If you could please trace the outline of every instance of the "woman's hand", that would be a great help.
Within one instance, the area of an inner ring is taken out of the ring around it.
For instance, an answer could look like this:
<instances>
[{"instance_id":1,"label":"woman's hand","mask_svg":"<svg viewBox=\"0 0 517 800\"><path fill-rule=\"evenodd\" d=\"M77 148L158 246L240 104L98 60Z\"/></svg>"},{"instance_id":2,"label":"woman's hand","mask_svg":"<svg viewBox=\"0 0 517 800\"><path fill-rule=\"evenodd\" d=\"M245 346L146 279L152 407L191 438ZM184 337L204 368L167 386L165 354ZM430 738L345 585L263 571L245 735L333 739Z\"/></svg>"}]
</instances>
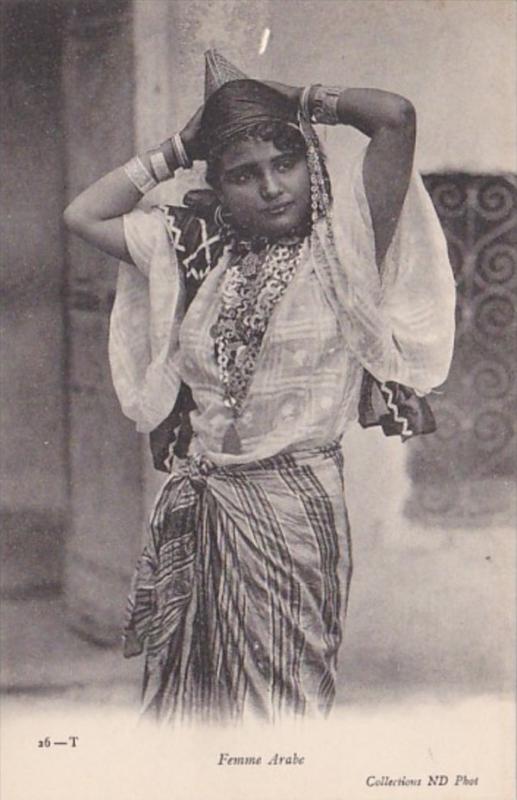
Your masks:
<instances>
[{"instance_id":1,"label":"woman's hand","mask_svg":"<svg viewBox=\"0 0 517 800\"><path fill-rule=\"evenodd\" d=\"M301 94L303 89L299 87L295 87L280 83L271 81L261 81L266 85L276 90L290 100L294 106L298 106Z\"/></svg>"},{"instance_id":2,"label":"woman's hand","mask_svg":"<svg viewBox=\"0 0 517 800\"><path fill-rule=\"evenodd\" d=\"M191 160L201 160L204 158L200 138L200 125L204 107L202 104L181 131L180 136L186 151Z\"/></svg>"}]
</instances>

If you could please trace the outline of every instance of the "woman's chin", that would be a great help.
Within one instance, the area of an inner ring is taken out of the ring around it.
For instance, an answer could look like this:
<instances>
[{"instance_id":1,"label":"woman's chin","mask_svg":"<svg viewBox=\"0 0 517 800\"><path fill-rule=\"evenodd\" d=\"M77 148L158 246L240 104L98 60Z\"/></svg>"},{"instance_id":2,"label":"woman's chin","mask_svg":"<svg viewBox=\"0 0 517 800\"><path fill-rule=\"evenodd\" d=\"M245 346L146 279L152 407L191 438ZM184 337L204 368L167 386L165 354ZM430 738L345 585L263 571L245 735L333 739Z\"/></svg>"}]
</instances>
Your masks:
<instances>
[{"instance_id":1,"label":"woman's chin","mask_svg":"<svg viewBox=\"0 0 517 800\"><path fill-rule=\"evenodd\" d=\"M268 220L268 224L263 229L261 235L271 239L277 239L285 236L303 233L307 230L308 224L306 220L301 220L293 216L287 215L282 218Z\"/></svg>"},{"instance_id":2,"label":"woman's chin","mask_svg":"<svg viewBox=\"0 0 517 800\"><path fill-rule=\"evenodd\" d=\"M260 219L244 219L239 222L242 224L236 224L235 229L245 238L262 237L274 241L280 238L291 235L305 235L309 229L310 225L310 218L306 215L301 215L297 213L284 213L277 216L272 214L267 216L261 216Z\"/></svg>"}]
</instances>

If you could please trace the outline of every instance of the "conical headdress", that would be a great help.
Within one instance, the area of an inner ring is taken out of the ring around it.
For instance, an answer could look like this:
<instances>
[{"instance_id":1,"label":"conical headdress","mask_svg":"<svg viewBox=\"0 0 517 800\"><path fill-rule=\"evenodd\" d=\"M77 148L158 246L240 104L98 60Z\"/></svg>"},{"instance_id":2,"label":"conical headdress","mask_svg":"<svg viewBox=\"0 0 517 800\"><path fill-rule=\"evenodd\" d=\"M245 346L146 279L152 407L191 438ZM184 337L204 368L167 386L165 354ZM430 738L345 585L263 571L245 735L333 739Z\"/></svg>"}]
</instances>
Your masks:
<instances>
[{"instance_id":1,"label":"conical headdress","mask_svg":"<svg viewBox=\"0 0 517 800\"><path fill-rule=\"evenodd\" d=\"M205 147L208 152L214 141L219 143L234 136L249 127L263 121L275 120L296 125L306 140L308 165L311 181L311 202L314 220L326 216L331 202L323 165L319 140L309 120L302 117L301 112L296 113L281 94L265 84L252 80L230 62L217 49L213 48L205 51L205 103L219 88L232 81L246 81L245 87L239 86L231 97L225 97L224 101L216 106L209 103L210 109L205 108L202 124Z\"/></svg>"},{"instance_id":2,"label":"conical headdress","mask_svg":"<svg viewBox=\"0 0 517 800\"><path fill-rule=\"evenodd\" d=\"M205 101L218 89L226 83L234 80L245 79L249 77L232 64L221 54L215 49L210 49L205 52Z\"/></svg>"}]
</instances>

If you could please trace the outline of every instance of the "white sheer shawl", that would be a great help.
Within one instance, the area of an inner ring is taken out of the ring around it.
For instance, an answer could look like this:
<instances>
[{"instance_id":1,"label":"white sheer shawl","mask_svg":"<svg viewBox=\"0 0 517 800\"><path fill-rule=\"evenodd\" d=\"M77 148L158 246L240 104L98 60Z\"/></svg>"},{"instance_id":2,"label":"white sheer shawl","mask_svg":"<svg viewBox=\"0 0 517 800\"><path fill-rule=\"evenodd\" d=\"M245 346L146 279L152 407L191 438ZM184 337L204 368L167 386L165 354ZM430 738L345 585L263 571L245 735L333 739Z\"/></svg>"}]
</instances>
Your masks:
<instances>
[{"instance_id":1,"label":"white sheer shawl","mask_svg":"<svg viewBox=\"0 0 517 800\"><path fill-rule=\"evenodd\" d=\"M347 173L334 180L329 165L333 195L332 222L333 236L329 237L324 219L316 225L311 238L314 266L324 292L339 321L345 344L366 369L381 381L392 380L412 387L422 395L445 380L451 362L454 334L455 287L444 236L431 201L418 173L413 174L397 228L379 274L375 259L373 230L362 177L363 152ZM146 213L138 209L125 216L125 230L128 247L136 266L121 263L110 327L109 354L114 386L124 413L135 421L139 431L148 432L158 425L172 410L181 380L179 362L178 335L184 311L184 288L175 250L171 243L161 212L157 210Z\"/></svg>"}]
</instances>

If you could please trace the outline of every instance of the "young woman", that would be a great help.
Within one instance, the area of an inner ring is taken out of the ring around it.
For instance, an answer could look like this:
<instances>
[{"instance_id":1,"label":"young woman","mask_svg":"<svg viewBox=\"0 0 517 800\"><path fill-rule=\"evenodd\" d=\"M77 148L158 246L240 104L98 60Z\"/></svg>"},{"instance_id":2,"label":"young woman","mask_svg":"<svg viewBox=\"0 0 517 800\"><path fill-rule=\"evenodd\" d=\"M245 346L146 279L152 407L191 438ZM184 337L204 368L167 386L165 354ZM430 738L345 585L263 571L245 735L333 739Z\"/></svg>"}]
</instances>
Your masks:
<instances>
[{"instance_id":1,"label":"young woman","mask_svg":"<svg viewBox=\"0 0 517 800\"><path fill-rule=\"evenodd\" d=\"M226 719L253 713L272 721L285 714L327 713L333 703L336 666L352 563L339 438L358 413L364 426L380 421L385 431L406 437L430 428L421 396L446 378L452 351L454 288L443 235L419 177L412 172L416 115L409 100L374 89L297 88L248 80L213 50L207 54L207 101L179 134L107 175L75 199L64 214L71 230L122 261L110 334L110 355L114 381L123 409L142 431L167 431L166 419L184 423L175 440L189 455L173 467L153 510L149 538L134 578L126 636L127 656L146 650L143 710L165 721L181 718ZM332 182L311 123L353 125L369 137L369 145L349 173ZM210 191L189 193L181 207L162 206L147 213L135 208L143 193L196 159L206 160ZM380 419L375 410L373 390L384 403ZM164 452L169 467L170 434Z\"/></svg>"}]
</instances>

